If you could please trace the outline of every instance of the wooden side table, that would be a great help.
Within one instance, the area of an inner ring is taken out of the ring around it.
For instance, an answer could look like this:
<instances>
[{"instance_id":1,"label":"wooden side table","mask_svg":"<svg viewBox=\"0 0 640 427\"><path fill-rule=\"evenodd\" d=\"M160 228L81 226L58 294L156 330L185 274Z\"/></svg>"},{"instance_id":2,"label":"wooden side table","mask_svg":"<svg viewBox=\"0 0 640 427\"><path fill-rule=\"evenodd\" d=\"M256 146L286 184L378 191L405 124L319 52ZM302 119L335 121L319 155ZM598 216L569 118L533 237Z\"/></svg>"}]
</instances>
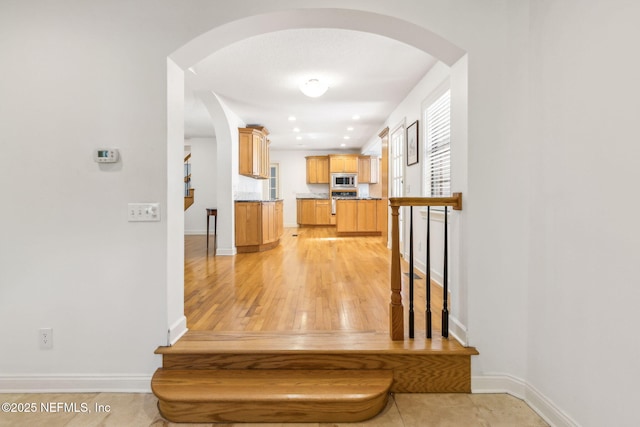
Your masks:
<instances>
[{"instance_id":1,"label":"wooden side table","mask_svg":"<svg viewBox=\"0 0 640 427\"><path fill-rule=\"evenodd\" d=\"M217 235L217 209L215 208L206 208L207 216L207 251L208 253L209 245L209 233L210 217L214 215L214 235Z\"/></svg>"}]
</instances>

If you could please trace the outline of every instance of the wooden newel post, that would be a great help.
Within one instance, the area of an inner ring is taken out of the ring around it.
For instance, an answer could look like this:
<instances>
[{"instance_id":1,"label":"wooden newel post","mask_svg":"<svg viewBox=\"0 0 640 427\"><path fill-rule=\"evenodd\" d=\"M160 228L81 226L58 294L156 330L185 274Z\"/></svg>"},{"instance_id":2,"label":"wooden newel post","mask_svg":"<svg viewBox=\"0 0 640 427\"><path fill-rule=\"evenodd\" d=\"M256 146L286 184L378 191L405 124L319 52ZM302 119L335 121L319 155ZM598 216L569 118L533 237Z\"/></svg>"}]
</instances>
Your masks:
<instances>
[{"instance_id":1,"label":"wooden newel post","mask_svg":"<svg viewBox=\"0 0 640 427\"><path fill-rule=\"evenodd\" d=\"M389 307L390 323L390 338L393 340L404 340L404 314L401 295L402 285L400 256L399 229L399 206L391 205L392 227L392 239L391 282L391 298Z\"/></svg>"}]
</instances>

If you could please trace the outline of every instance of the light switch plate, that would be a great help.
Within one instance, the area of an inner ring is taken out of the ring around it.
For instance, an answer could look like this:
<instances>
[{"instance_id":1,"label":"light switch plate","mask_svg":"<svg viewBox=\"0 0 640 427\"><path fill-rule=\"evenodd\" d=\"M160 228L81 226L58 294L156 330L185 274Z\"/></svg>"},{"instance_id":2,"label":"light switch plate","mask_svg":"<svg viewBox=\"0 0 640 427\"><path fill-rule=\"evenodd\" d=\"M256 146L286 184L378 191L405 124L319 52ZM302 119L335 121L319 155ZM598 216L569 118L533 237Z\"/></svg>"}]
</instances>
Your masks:
<instances>
[{"instance_id":1,"label":"light switch plate","mask_svg":"<svg viewBox=\"0 0 640 427\"><path fill-rule=\"evenodd\" d=\"M160 207L159 203L128 203L128 222L145 222L160 221Z\"/></svg>"}]
</instances>

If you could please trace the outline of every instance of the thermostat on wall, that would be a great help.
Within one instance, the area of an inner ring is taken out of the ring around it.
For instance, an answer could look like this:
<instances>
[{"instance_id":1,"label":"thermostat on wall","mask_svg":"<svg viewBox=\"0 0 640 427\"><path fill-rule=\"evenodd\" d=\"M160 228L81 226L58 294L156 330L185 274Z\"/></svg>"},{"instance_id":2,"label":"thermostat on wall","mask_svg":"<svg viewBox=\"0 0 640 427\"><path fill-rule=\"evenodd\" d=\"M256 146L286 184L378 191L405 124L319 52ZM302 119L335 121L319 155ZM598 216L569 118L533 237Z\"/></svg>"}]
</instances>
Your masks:
<instances>
[{"instance_id":1,"label":"thermostat on wall","mask_svg":"<svg viewBox=\"0 0 640 427\"><path fill-rule=\"evenodd\" d=\"M99 163L114 163L119 161L119 153L118 149L110 148L99 148L95 150L94 157L95 161Z\"/></svg>"}]
</instances>

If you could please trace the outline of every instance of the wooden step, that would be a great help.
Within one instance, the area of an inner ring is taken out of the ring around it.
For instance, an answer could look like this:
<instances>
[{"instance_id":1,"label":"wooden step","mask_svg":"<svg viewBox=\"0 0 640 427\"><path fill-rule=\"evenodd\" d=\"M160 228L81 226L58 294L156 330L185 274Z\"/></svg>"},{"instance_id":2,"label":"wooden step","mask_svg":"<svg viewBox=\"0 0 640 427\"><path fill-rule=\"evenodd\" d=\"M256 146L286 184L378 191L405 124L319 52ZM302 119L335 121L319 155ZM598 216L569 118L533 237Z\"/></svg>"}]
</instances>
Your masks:
<instances>
[{"instance_id":1,"label":"wooden step","mask_svg":"<svg viewBox=\"0 0 640 427\"><path fill-rule=\"evenodd\" d=\"M471 389L471 356L479 354L475 348L461 346L457 341L438 338L427 340L423 338L400 342L389 341L388 334L374 332L344 333L337 332L296 334L292 333L237 333L190 331L172 347L159 347L155 353L163 355L163 367L167 369L186 370L248 369L253 370L283 369L292 370L317 370L321 369L336 370L390 370L394 377L391 391L408 393L443 392L458 392L469 393Z\"/></svg>"},{"instance_id":2,"label":"wooden step","mask_svg":"<svg viewBox=\"0 0 640 427\"><path fill-rule=\"evenodd\" d=\"M283 370L276 369L264 370L178 370L158 369L152 380L152 390L159 400L158 406L161 413L167 420L175 422L201 422L205 423L222 422L356 422L368 419L379 413L386 405L393 377L392 372L387 370Z\"/></svg>"}]
</instances>

